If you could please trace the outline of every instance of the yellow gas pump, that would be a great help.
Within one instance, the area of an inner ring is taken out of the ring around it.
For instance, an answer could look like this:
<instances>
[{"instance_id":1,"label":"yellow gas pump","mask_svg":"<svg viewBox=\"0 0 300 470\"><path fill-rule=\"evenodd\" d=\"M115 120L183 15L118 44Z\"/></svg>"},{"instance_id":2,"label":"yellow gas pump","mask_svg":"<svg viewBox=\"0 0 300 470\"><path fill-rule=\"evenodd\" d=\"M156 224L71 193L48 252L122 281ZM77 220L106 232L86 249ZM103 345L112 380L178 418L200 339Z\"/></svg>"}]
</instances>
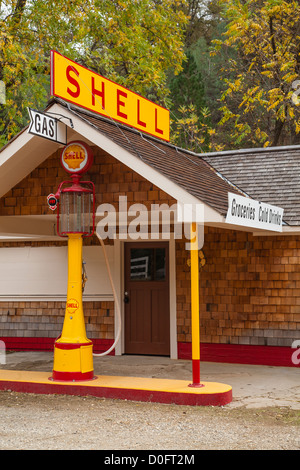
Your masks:
<instances>
[{"instance_id":1,"label":"yellow gas pump","mask_svg":"<svg viewBox=\"0 0 300 470\"><path fill-rule=\"evenodd\" d=\"M67 297L64 321L61 336L55 341L54 350L54 360L52 380L74 381L90 380L94 378L93 363L93 348L92 341L87 338L83 312L82 293L83 288L82 279L82 253L83 237L89 237L93 235L95 227L95 192L93 183L89 181L81 181L81 177L90 167L92 163L92 152L86 144L80 141L69 143L64 149L61 156L62 165L70 175L72 179L61 183L55 196L57 201L57 232L59 236L68 238L68 278Z\"/></svg>"}]
</instances>

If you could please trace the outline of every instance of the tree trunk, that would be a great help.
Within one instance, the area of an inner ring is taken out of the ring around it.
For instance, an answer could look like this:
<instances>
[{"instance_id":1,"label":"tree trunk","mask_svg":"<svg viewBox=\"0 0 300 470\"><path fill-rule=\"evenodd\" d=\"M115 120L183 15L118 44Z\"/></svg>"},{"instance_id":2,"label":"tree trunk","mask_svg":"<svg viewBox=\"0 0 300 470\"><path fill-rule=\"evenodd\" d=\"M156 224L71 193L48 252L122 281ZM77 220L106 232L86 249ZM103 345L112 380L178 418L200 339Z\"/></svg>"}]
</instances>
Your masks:
<instances>
[{"instance_id":1,"label":"tree trunk","mask_svg":"<svg viewBox=\"0 0 300 470\"><path fill-rule=\"evenodd\" d=\"M277 119L275 124L274 137L273 139L272 146L276 146L278 145L285 122L279 119Z\"/></svg>"}]
</instances>

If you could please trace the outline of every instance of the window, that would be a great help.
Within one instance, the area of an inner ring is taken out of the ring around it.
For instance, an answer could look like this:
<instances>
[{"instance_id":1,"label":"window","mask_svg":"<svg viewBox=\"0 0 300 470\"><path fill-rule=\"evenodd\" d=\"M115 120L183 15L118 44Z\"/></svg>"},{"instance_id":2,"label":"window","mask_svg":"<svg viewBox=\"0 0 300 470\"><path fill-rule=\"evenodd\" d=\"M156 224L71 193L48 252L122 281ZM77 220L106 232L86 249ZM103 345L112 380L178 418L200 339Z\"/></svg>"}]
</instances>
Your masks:
<instances>
[{"instance_id":1,"label":"window","mask_svg":"<svg viewBox=\"0 0 300 470\"><path fill-rule=\"evenodd\" d=\"M166 278L166 259L165 248L135 248L130 250L130 268L131 266L130 277L131 281L164 281Z\"/></svg>"}]
</instances>

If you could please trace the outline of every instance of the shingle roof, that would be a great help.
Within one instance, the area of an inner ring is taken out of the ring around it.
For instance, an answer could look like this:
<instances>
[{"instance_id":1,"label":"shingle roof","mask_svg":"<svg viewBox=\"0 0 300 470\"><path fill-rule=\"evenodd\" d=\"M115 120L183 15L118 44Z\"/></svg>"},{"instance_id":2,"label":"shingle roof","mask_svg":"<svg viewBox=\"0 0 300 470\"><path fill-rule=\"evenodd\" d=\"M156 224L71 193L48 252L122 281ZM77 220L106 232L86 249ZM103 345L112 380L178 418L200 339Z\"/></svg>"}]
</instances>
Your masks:
<instances>
[{"instance_id":1,"label":"shingle roof","mask_svg":"<svg viewBox=\"0 0 300 470\"><path fill-rule=\"evenodd\" d=\"M300 146L281 147L262 149L254 149L198 154L179 148L103 117L69 104L59 98L53 98L48 104L47 108L56 102L63 106L107 137L131 153L141 158L144 162L158 171L201 201L214 209L222 215L226 216L228 205L228 192L246 195L254 199L284 208L284 222L291 225L300 227Z\"/></svg>"},{"instance_id":2,"label":"shingle roof","mask_svg":"<svg viewBox=\"0 0 300 470\"><path fill-rule=\"evenodd\" d=\"M121 125L106 118L88 112L73 106L69 105L60 100L54 99L61 104L68 107L68 109L86 122L93 126L101 133L131 153L136 155L149 165L183 188L203 202L211 207L221 214L225 216L227 212L228 202L228 191L241 194L241 192L228 182L206 162L196 154L176 147L170 144Z\"/></svg>"},{"instance_id":3,"label":"shingle roof","mask_svg":"<svg viewBox=\"0 0 300 470\"><path fill-rule=\"evenodd\" d=\"M284 221L290 225L300 225L300 146L290 147L277 147L265 149L256 149L242 150L235 152L222 152L214 154L205 154L200 157L209 164L254 199L284 208Z\"/></svg>"}]
</instances>

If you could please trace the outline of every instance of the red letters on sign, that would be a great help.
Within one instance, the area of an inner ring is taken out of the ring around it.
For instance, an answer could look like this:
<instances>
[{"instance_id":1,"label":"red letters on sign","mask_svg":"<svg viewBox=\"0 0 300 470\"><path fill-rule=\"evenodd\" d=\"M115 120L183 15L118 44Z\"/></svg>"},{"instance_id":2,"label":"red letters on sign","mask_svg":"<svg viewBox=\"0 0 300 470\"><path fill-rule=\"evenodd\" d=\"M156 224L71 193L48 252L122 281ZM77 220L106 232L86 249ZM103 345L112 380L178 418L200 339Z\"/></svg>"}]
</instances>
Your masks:
<instances>
[{"instance_id":1,"label":"red letters on sign","mask_svg":"<svg viewBox=\"0 0 300 470\"><path fill-rule=\"evenodd\" d=\"M140 101L138 98L137 103L137 123L142 126L145 127L146 127L146 123L140 119Z\"/></svg>"},{"instance_id":2,"label":"red letters on sign","mask_svg":"<svg viewBox=\"0 0 300 470\"><path fill-rule=\"evenodd\" d=\"M168 110L119 84L116 83L83 66L52 50L51 53L50 76L51 94L90 111L101 115L167 141L169 141L169 134L170 114ZM48 128L48 136L50 136L50 131Z\"/></svg>"},{"instance_id":3,"label":"red letters on sign","mask_svg":"<svg viewBox=\"0 0 300 470\"><path fill-rule=\"evenodd\" d=\"M96 89L95 86L95 78L96 77L92 76L92 83L91 87L92 91L92 105L95 106L95 101L96 103L95 96L96 95L102 98L102 109L105 110L105 85L103 81L102 80L102 84L101 91Z\"/></svg>"},{"instance_id":4,"label":"red letters on sign","mask_svg":"<svg viewBox=\"0 0 300 470\"><path fill-rule=\"evenodd\" d=\"M164 133L163 130L159 129L158 127L157 120L158 122L157 112L157 108L155 108L155 131L160 134L163 134Z\"/></svg>"},{"instance_id":5,"label":"red letters on sign","mask_svg":"<svg viewBox=\"0 0 300 470\"><path fill-rule=\"evenodd\" d=\"M124 92L118 89L117 92L117 115L125 119L127 119L127 114L126 114L121 111L120 110L120 106L125 106L125 102L123 101L121 101L120 96L127 98L127 93Z\"/></svg>"},{"instance_id":6,"label":"red letters on sign","mask_svg":"<svg viewBox=\"0 0 300 470\"><path fill-rule=\"evenodd\" d=\"M77 98L80 94L80 88L79 84L75 78L70 75L71 73L72 72L79 76L79 73L73 66L69 65L66 70L66 75L68 80L76 89L76 91L72 91L68 86L67 91L73 98Z\"/></svg>"},{"instance_id":7,"label":"red letters on sign","mask_svg":"<svg viewBox=\"0 0 300 470\"><path fill-rule=\"evenodd\" d=\"M88 109L96 108L93 110L100 112L99 105L100 105L103 111L106 112L105 105L108 98L109 100L109 106L113 105L114 110L109 111L112 115L117 116L123 120L128 121L128 112L132 119L134 119L136 125L146 129L150 127L148 121L151 117L147 111L148 108L144 109L142 98L137 98L134 104L136 114L133 117L132 108L131 94L128 98L128 93L122 89L116 88L116 92L112 93L109 86L106 87L106 83L103 78L101 81L97 76L92 75L90 78L90 92L91 100L90 102L86 101L87 110ZM72 64L66 67L66 76L69 86L67 86L67 93L73 98L79 98L81 91L79 77L79 67L75 68ZM159 127L159 108L155 107L151 113L154 118L154 128L156 134L164 135L164 130ZM112 96L116 101L115 103L111 103ZM106 97L106 93L109 95Z\"/></svg>"}]
</instances>

